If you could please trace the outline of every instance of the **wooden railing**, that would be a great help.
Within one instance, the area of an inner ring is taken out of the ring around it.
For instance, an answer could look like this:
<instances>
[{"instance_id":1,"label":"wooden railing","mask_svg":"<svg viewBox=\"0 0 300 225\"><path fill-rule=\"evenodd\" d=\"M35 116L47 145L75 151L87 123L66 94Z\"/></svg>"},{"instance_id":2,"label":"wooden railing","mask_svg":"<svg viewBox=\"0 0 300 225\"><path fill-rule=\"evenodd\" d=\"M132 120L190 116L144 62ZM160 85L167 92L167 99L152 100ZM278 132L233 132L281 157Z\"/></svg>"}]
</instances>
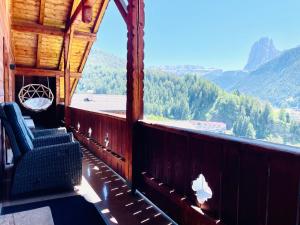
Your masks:
<instances>
[{"instance_id":1,"label":"wooden railing","mask_svg":"<svg viewBox=\"0 0 300 225\"><path fill-rule=\"evenodd\" d=\"M108 114L87 111L70 107L69 106L70 114L70 125L69 127L73 132L76 138L92 151L101 159L111 167L118 173L125 178L126 154L126 120L125 118Z\"/></svg>"},{"instance_id":2,"label":"wooden railing","mask_svg":"<svg viewBox=\"0 0 300 225\"><path fill-rule=\"evenodd\" d=\"M134 135L133 169L134 173L133 187L138 189L176 221L180 224L196 225L216 224L239 225L300 225L300 158L299 149L282 145L269 144L264 142L237 138L229 136L205 133L197 133L176 128L172 128L160 125L154 125L141 121L135 126ZM126 149L127 128L126 119L109 114L90 112L70 107L70 127L76 137L100 158L125 178L128 149ZM196 179L200 173L204 175L214 195L203 205L197 205L195 194L191 187L192 181ZM92 131L89 136L90 127Z\"/></svg>"},{"instance_id":3,"label":"wooden railing","mask_svg":"<svg viewBox=\"0 0 300 225\"><path fill-rule=\"evenodd\" d=\"M224 135L202 134L140 122L137 131L139 143L136 153L138 153L135 163L137 181L136 184L139 189L180 224L212 224L221 223L231 225L290 225L299 224L300 202L300 164L299 149L280 145L270 144L259 141L252 141L240 139ZM197 178L200 173L204 175L213 193L213 197L200 207L205 215L200 216L199 208L190 206L197 206L194 192L191 187L193 180Z\"/></svg>"}]
</instances>

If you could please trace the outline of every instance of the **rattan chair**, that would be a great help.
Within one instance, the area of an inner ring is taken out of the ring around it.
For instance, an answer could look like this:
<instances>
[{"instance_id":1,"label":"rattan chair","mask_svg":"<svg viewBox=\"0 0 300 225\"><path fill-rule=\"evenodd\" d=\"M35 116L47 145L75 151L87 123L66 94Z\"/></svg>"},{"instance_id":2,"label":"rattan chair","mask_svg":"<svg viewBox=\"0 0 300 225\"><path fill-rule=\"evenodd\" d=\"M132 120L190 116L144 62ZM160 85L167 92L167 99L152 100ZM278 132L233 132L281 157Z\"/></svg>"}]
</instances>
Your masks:
<instances>
[{"instance_id":1,"label":"rattan chair","mask_svg":"<svg viewBox=\"0 0 300 225\"><path fill-rule=\"evenodd\" d=\"M43 145L41 140L39 145L34 144L28 136L25 128L22 127L21 120L15 115L7 115L1 104L0 111L0 118L10 142L12 148L14 160L14 171L11 191L11 195L15 196L38 191L64 189L69 189L81 183L82 169L82 154L79 142L70 142L52 145L48 145L48 138L43 138L47 143Z\"/></svg>"},{"instance_id":2,"label":"rattan chair","mask_svg":"<svg viewBox=\"0 0 300 225\"><path fill-rule=\"evenodd\" d=\"M58 128L51 129L47 129L35 131L30 130L27 126L23 117L20 109L18 105L14 102L9 102L11 103L5 103L4 106L4 110L12 127L14 131L15 132L19 132L20 130L24 131L25 134L27 134L25 138L28 137L31 141L32 142L34 147L38 147L48 145L60 144L69 142L73 141L73 135L70 133L66 133L66 129L56 129ZM20 140L20 135L16 136L18 143L19 141L21 146L24 143ZM28 148L24 147L22 148L28 150L26 149Z\"/></svg>"},{"instance_id":3,"label":"rattan chair","mask_svg":"<svg viewBox=\"0 0 300 225\"><path fill-rule=\"evenodd\" d=\"M11 103L6 103L6 105L14 104L14 109L16 112L16 113L21 120L25 127L28 134L31 139L38 137L51 135L55 135L66 134L67 132L66 128L62 127L58 128L46 129L29 129L29 128L26 124L25 120L23 116L20 108L17 103L13 102L9 102Z\"/></svg>"}]
</instances>

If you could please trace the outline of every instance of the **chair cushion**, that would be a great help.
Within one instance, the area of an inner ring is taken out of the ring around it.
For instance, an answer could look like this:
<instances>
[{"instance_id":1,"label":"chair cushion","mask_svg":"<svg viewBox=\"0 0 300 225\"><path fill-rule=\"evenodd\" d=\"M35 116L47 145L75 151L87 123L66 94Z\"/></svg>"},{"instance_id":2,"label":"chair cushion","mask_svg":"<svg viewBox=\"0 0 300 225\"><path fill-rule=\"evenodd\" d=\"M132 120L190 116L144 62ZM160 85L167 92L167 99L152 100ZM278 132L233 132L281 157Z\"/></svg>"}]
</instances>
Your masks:
<instances>
[{"instance_id":1,"label":"chair cushion","mask_svg":"<svg viewBox=\"0 0 300 225\"><path fill-rule=\"evenodd\" d=\"M33 144L31 139L27 131L22 119L23 118L18 115L18 107L16 103L12 102L13 103L6 103L4 107L5 112L9 122L12 128L16 138L18 144L22 153L25 153L32 150L33 148Z\"/></svg>"},{"instance_id":2,"label":"chair cushion","mask_svg":"<svg viewBox=\"0 0 300 225\"><path fill-rule=\"evenodd\" d=\"M8 121L8 120L4 111L4 104L1 104L0 107L0 118L10 142L11 147L13 152L14 161L17 161L21 156L21 152L17 144L17 142L13 131L11 126Z\"/></svg>"},{"instance_id":3,"label":"chair cushion","mask_svg":"<svg viewBox=\"0 0 300 225\"><path fill-rule=\"evenodd\" d=\"M22 122L23 123L27 133L31 140L35 139L34 138L34 135L33 134L29 128L26 124L25 120L23 116L20 108L17 103L13 103L15 106L16 112L19 118L21 118Z\"/></svg>"}]
</instances>

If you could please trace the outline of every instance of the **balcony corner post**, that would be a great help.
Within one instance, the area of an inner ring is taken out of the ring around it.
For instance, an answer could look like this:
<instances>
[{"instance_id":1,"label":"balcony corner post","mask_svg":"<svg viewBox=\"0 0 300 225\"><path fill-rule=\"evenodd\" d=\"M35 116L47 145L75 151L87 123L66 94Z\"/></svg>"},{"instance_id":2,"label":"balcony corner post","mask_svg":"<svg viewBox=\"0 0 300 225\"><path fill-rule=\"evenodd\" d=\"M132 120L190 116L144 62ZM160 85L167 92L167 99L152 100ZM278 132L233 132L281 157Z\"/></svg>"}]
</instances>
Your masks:
<instances>
[{"instance_id":1,"label":"balcony corner post","mask_svg":"<svg viewBox=\"0 0 300 225\"><path fill-rule=\"evenodd\" d=\"M144 27L145 21L144 4L144 0L129 0L127 8L128 10L127 23L127 29L128 31L127 36L128 40L127 45L127 102L126 109L127 127L127 131L126 158L125 175L127 179L132 185L134 187L133 182L135 175L134 176L133 166L135 169L135 164L132 159L135 158L136 153L135 146L137 146L136 142L138 141L135 134L134 129L138 120L143 118L144 105L143 100L144 78Z\"/></svg>"}]
</instances>

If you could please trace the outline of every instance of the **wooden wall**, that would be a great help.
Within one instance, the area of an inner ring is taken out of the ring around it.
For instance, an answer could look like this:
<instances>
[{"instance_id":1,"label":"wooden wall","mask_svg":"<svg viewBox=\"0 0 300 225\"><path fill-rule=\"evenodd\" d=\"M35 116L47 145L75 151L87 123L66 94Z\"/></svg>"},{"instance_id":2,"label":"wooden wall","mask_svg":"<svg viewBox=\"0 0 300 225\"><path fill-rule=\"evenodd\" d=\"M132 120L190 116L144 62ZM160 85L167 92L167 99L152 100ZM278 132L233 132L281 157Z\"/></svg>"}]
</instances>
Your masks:
<instances>
[{"instance_id":1,"label":"wooden wall","mask_svg":"<svg viewBox=\"0 0 300 225\"><path fill-rule=\"evenodd\" d=\"M300 201L300 154L299 149L285 146L265 143L257 141L249 141L223 135L205 134L199 134L140 122L138 129L139 139L135 170L137 174L136 186L180 224L202 224L215 224L220 220L223 224L236 225L299 225ZM201 173L204 175L213 193L213 197L200 207L212 220L192 209L191 205L197 206L195 194L191 187L192 183Z\"/></svg>"},{"instance_id":2,"label":"wooden wall","mask_svg":"<svg viewBox=\"0 0 300 225\"><path fill-rule=\"evenodd\" d=\"M11 46L10 28L9 9L9 1L7 0L3 0L1 1L0 2L0 16L1 14L0 21L0 101L3 102L4 100L8 101L12 101L14 97L14 75L13 71L9 69L9 64L13 64L14 63L13 52Z\"/></svg>"},{"instance_id":3,"label":"wooden wall","mask_svg":"<svg viewBox=\"0 0 300 225\"><path fill-rule=\"evenodd\" d=\"M0 102L8 101L12 101L14 98L14 91L13 93L14 85L14 73L9 68L9 64L14 63L13 53L11 46L10 28L9 11L9 0L1 0L0 3ZM3 180L5 161L4 151L5 147L5 133L3 129L2 124L0 124L0 180ZM0 191L2 193L3 193L1 189Z\"/></svg>"},{"instance_id":4,"label":"wooden wall","mask_svg":"<svg viewBox=\"0 0 300 225\"><path fill-rule=\"evenodd\" d=\"M4 70L5 66L4 55L4 39L3 35L1 35L0 40L0 101L3 102L4 102Z\"/></svg>"}]
</instances>

